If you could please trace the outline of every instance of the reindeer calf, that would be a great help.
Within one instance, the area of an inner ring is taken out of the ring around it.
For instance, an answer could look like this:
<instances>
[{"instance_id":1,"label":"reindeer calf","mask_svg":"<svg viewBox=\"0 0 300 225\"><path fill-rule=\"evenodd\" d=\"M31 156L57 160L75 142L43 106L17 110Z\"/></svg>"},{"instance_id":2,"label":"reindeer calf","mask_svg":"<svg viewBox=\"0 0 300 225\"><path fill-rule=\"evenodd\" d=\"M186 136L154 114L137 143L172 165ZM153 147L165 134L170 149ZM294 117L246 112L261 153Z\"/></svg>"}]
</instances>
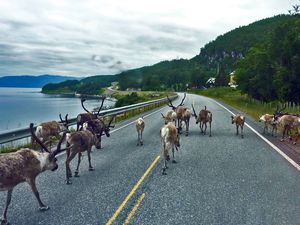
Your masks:
<instances>
[{"instance_id":1,"label":"reindeer calf","mask_svg":"<svg viewBox=\"0 0 300 225\"><path fill-rule=\"evenodd\" d=\"M7 214L8 208L10 204L13 190L19 183L26 182L30 185L33 192L39 204L39 209L42 211L48 210L50 208L48 206L44 205L40 198L39 193L36 187L36 183L35 178L41 173L47 170L55 171L58 167L57 160L55 157L58 153L62 151L60 148L63 140L65 136L65 132L60 140L55 151L51 152L46 148L43 144L35 135L33 131L33 124L30 124L31 134L32 132L33 137L41 146L46 152L41 153L31 149L25 148L13 153L0 154L0 191L7 191L7 196L6 203L1 220L0 218L1 225L5 225L9 224L7 220Z\"/></svg>"},{"instance_id":2,"label":"reindeer calf","mask_svg":"<svg viewBox=\"0 0 300 225\"><path fill-rule=\"evenodd\" d=\"M212 117L212 113L208 110L207 109L205 105L205 108L200 111L198 117L195 111L193 104L192 106L194 113L194 115L196 119L196 124L200 123L199 124L201 132L204 136L206 133L207 127L207 123L209 123L209 135L211 138L211 129Z\"/></svg>"},{"instance_id":3,"label":"reindeer calf","mask_svg":"<svg viewBox=\"0 0 300 225\"><path fill-rule=\"evenodd\" d=\"M142 137L143 131L145 127L145 123L143 119L144 118L139 118L136 122L136 128L138 136L137 145L137 146L139 145L143 145L143 142Z\"/></svg>"},{"instance_id":4,"label":"reindeer calf","mask_svg":"<svg viewBox=\"0 0 300 225\"><path fill-rule=\"evenodd\" d=\"M163 169L162 174L166 176L167 162L168 161L170 160L169 153L170 148L172 148L172 156L173 158L172 163L176 163L175 159L175 155L174 148L176 148L176 151L179 146L180 148L180 139L179 134L177 129L173 123L169 122L168 124L163 126L160 130L160 135L161 143L163 148L162 151L164 159Z\"/></svg>"},{"instance_id":5,"label":"reindeer calf","mask_svg":"<svg viewBox=\"0 0 300 225\"><path fill-rule=\"evenodd\" d=\"M275 123L273 122L274 120L274 115L269 114L265 114L263 115L259 118L259 122L264 122L264 127L263 131L264 135L266 130L268 133L268 128L271 127L272 127L272 136L274 136L274 130L275 132L275 136L277 132L277 127Z\"/></svg>"},{"instance_id":6,"label":"reindeer calf","mask_svg":"<svg viewBox=\"0 0 300 225\"><path fill-rule=\"evenodd\" d=\"M240 134L239 133L239 127L241 127L241 138L243 138L244 137L243 132L243 128L245 121L245 117L239 114L238 114L234 116L231 116L232 122L233 125L235 122L236 126L236 135Z\"/></svg>"}]
</instances>

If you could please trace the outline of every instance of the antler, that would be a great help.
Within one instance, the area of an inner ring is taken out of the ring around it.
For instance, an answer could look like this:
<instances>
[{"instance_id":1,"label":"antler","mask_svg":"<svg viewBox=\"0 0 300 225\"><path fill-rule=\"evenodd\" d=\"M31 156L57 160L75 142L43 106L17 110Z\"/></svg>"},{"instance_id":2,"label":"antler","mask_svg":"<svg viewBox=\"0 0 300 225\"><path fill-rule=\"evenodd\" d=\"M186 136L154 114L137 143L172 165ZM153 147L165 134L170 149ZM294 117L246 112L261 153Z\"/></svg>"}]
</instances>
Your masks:
<instances>
[{"instance_id":1,"label":"antler","mask_svg":"<svg viewBox=\"0 0 300 225\"><path fill-rule=\"evenodd\" d=\"M108 127L114 128L115 126L116 125L111 126L112 121L114 120L115 116L113 116L110 121L108 125Z\"/></svg>"},{"instance_id":2,"label":"antler","mask_svg":"<svg viewBox=\"0 0 300 225\"><path fill-rule=\"evenodd\" d=\"M50 153L50 152L45 145L41 142L39 138L38 139L34 132L33 127L34 126L33 123L30 123L30 131L33 138L34 140L35 138L35 140L42 148L43 149L47 152Z\"/></svg>"},{"instance_id":3,"label":"antler","mask_svg":"<svg viewBox=\"0 0 300 225\"><path fill-rule=\"evenodd\" d=\"M105 99L105 97L103 97L102 100L101 106L100 106L96 115L98 116L103 106Z\"/></svg>"},{"instance_id":4,"label":"antler","mask_svg":"<svg viewBox=\"0 0 300 225\"><path fill-rule=\"evenodd\" d=\"M284 104L283 108L278 111L281 112L286 108L286 104Z\"/></svg>"},{"instance_id":5,"label":"antler","mask_svg":"<svg viewBox=\"0 0 300 225\"><path fill-rule=\"evenodd\" d=\"M193 105L192 103L192 107L194 114L194 115L197 120L197 115Z\"/></svg>"},{"instance_id":6,"label":"antler","mask_svg":"<svg viewBox=\"0 0 300 225\"><path fill-rule=\"evenodd\" d=\"M85 107L83 103L84 101L85 103L86 99L81 99L81 103L82 107L87 113L92 113L88 111Z\"/></svg>"},{"instance_id":7,"label":"antler","mask_svg":"<svg viewBox=\"0 0 300 225\"><path fill-rule=\"evenodd\" d=\"M51 159L52 159L59 153L65 150L66 149L61 149L61 145L66 135L66 132L63 132L63 134L61 138L58 143L56 150L53 151L49 157Z\"/></svg>"},{"instance_id":8,"label":"antler","mask_svg":"<svg viewBox=\"0 0 300 225\"><path fill-rule=\"evenodd\" d=\"M169 104L167 103L168 106L174 109L176 108L172 103L168 96L167 97L167 98L169 102Z\"/></svg>"},{"instance_id":9,"label":"antler","mask_svg":"<svg viewBox=\"0 0 300 225\"><path fill-rule=\"evenodd\" d=\"M186 97L186 93L184 93L184 97L181 102L177 107L180 106L182 106L184 101Z\"/></svg>"}]
</instances>

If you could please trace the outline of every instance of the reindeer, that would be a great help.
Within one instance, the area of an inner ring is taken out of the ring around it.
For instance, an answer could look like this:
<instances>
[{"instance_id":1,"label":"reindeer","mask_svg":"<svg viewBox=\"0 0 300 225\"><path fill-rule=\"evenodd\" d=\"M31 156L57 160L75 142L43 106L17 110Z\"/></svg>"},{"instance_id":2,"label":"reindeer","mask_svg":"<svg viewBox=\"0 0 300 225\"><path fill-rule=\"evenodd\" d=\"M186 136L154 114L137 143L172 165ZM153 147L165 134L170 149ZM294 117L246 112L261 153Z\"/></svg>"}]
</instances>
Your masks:
<instances>
[{"instance_id":1,"label":"reindeer","mask_svg":"<svg viewBox=\"0 0 300 225\"><path fill-rule=\"evenodd\" d=\"M162 175L166 175L167 164L168 163L166 162L170 160L169 153L170 148L172 148L172 156L173 158L172 163L176 163L175 156L174 148L176 148L177 151L180 146L180 139L178 131L178 128L171 122L169 122L169 123L163 126L160 130L160 135L161 143L163 148L162 151L164 159Z\"/></svg>"},{"instance_id":2,"label":"reindeer","mask_svg":"<svg viewBox=\"0 0 300 225\"><path fill-rule=\"evenodd\" d=\"M300 126L299 117L295 115L291 115L287 114L289 115L283 115L275 120L275 116L273 122L276 126L277 124L283 128L282 136L281 140L283 143L285 135L290 133L291 129L294 128L298 130L299 124Z\"/></svg>"},{"instance_id":3,"label":"reindeer","mask_svg":"<svg viewBox=\"0 0 300 225\"><path fill-rule=\"evenodd\" d=\"M23 182L27 182L30 186L38 202L39 206L39 210L44 211L50 209L41 200L36 185L36 177L41 173L47 170L55 171L58 167L56 155L62 151L61 145L66 133L64 132L61 138L58 143L56 150L52 152L37 138L33 130L33 123L30 124L30 130L33 138L46 152L36 152L35 150L26 148L21 149L16 152L12 153L0 154L0 191L7 191L7 195L6 204L3 213L1 220L0 218L1 225L5 225L9 224L7 220L7 212L11 201L12 193L14 187Z\"/></svg>"},{"instance_id":4,"label":"reindeer","mask_svg":"<svg viewBox=\"0 0 300 225\"><path fill-rule=\"evenodd\" d=\"M189 132L189 122L191 115L191 110L187 107L183 106L183 103L186 97L186 93L185 92L184 97L179 105L175 107L172 103L168 96L167 97L167 98L169 102L168 106L171 107L176 114L177 120L177 124L179 129L179 133L182 129L182 125L184 121L186 128L186 136L188 136Z\"/></svg>"},{"instance_id":5,"label":"reindeer","mask_svg":"<svg viewBox=\"0 0 300 225\"><path fill-rule=\"evenodd\" d=\"M64 121L62 118L60 113L59 116L61 122L54 121L46 122L39 124L36 129L35 134L37 137L37 138L41 139L44 144L46 145L49 143L51 150L51 139L52 137L56 137L59 138L59 135L61 132L68 131L68 114L66 114L65 119ZM34 148L35 142L36 142L33 137L32 140L32 148Z\"/></svg>"},{"instance_id":6,"label":"reindeer","mask_svg":"<svg viewBox=\"0 0 300 225\"><path fill-rule=\"evenodd\" d=\"M104 124L103 120L96 119L86 122L87 124L86 129L69 134L67 134L67 158L65 163L66 167L66 184L72 184L70 178L72 175L70 167L70 163L73 158L78 154L78 161L77 166L75 172L75 177L79 177L78 172L79 174L79 167L81 160L82 152L87 151L88 158L89 164L89 171L93 171L94 169L91 164L91 154L92 146L95 145L97 149L101 149L101 136L105 134L102 133L104 132L108 138L110 136L109 132L111 127L115 127L110 125L114 118L112 118L107 126Z\"/></svg>"},{"instance_id":7,"label":"reindeer","mask_svg":"<svg viewBox=\"0 0 300 225\"><path fill-rule=\"evenodd\" d=\"M86 109L86 108L83 103L87 100L85 99L81 99L81 104L82 108L86 111L86 113L82 113L78 114L77 119L77 127L76 131L81 130L84 123L90 120L97 119L102 119L99 115L104 103L105 99L103 96L102 100L101 105L96 113L93 113ZM79 128L80 126L80 129Z\"/></svg>"},{"instance_id":8,"label":"reindeer","mask_svg":"<svg viewBox=\"0 0 300 225\"><path fill-rule=\"evenodd\" d=\"M137 146L142 145L143 145L142 135L145 125L145 123L143 117L139 118L136 122L136 128L138 135Z\"/></svg>"},{"instance_id":9,"label":"reindeer","mask_svg":"<svg viewBox=\"0 0 300 225\"><path fill-rule=\"evenodd\" d=\"M204 136L206 134L207 124L208 122L209 124L209 135L211 138L211 129L212 117L212 113L208 110L207 109L205 105L205 108L200 111L198 117L197 115L194 108L193 104L192 103L192 107L194 114L194 115L196 119L196 124L200 123L199 125L201 130L201 134L202 132ZM205 127L204 129L202 128Z\"/></svg>"},{"instance_id":10,"label":"reindeer","mask_svg":"<svg viewBox=\"0 0 300 225\"><path fill-rule=\"evenodd\" d=\"M263 115L259 118L259 122L263 121L264 123L264 127L263 131L264 135L266 130L268 133L268 128L271 127L272 127L272 136L274 136L274 130L275 132L275 136L277 132L277 127L275 123L273 122L274 120L274 115L269 114L265 114Z\"/></svg>"},{"instance_id":11,"label":"reindeer","mask_svg":"<svg viewBox=\"0 0 300 225\"><path fill-rule=\"evenodd\" d=\"M170 122L174 122L176 126L176 121L177 117L175 112L172 110L169 111L166 111L168 112L164 115L161 113L163 120L164 118L165 124L166 124Z\"/></svg>"},{"instance_id":12,"label":"reindeer","mask_svg":"<svg viewBox=\"0 0 300 225\"><path fill-rule=\"evenodd\" d=\"M239 127L241 127L241 138L244 138L243 132L243 128L245 121L245 117L239 114L238 114L234 116L231 116L232 122L233 125L235 122L236 126L236 135L240 134L239 133Z\"/></svg>"}]
</instances>

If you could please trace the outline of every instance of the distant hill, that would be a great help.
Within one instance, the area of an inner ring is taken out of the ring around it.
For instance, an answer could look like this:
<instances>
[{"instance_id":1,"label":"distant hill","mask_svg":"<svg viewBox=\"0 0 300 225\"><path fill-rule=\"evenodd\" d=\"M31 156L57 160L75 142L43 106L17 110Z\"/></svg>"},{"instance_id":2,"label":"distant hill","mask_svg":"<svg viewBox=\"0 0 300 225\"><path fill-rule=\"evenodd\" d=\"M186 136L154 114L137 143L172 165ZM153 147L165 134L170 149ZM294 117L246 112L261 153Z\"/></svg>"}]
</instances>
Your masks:
<instances>
[{"instance_id":1,"label":"distant hill","mask_svg":"<svg viewBox=\"0 0 300 225\"><path fill-rule=\"evenodd\" d=\"M0 77L0 87L16 87L35 88L39 88L44 86L45 84L50 83L59 83L68 80L76 80L81 79L83 78L65 76L51 75L29 76L31 75L22 75L20 76L8 76Z\"/></svg>"},{"instance_id":2,"label":"distant hill","mask_svg":"<svg viewBox=\"0 0 300 225\"><path fill-rule=\"evenodd\" d=\"M74 93L92 95L100 95L103 91L102 87L105 87L110 86L111 82L113 82L117 80L117 76L111 75L98 75L89 77L79 80L69 80L54 84L55 83L50 83L43 86L42 89L42 93Z\"/></svg>"}]
</instances>

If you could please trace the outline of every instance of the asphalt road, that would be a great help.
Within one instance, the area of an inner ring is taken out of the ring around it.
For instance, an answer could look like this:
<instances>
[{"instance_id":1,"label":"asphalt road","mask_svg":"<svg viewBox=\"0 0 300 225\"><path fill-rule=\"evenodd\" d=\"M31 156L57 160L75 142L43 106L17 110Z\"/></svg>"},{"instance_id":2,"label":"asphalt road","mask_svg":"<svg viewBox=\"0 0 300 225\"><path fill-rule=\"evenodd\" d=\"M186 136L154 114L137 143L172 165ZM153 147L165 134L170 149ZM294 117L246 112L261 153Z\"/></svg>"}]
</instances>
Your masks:
<instances>
[{"instance_id":1,"label":"asphalt road","mask_svg":"<svg viewBox=\"0 0 300 225\"><path fill-rule=\"evenodd\" d=\"M198 112L205 104L213 114L212 137L201 135L193 117L191 121L189 137L181 135L181 147L177 155L177 164L170 164L166 176L161 175L162 162L160 158L137 189L128 200L112 224L123 224L129 214L135 207L136 211L128 224L160 224L164 225L171 224L235 224L239 225L272 224L300 224L300 173L270 146L247 127L244 128L244 140L235 135L235 126L231 124L230 113L208 98L188 94L184 105L190 106L193 101ZM117 125L110 138L104 138L102 150L94 150L92 154L92 161L95 171L89 172L86 154L82 160L79 178L72 178L73 185L65 185L65 170L64 166L65 154L59 157L60 168L54 172L46 172L38 177L37 185L42 201L51 208L45 212L39 212L36 200L27 184L21 184L14 189L12 201L8 214L8 218L12 225L91 225L106 224L113 216L118 208L158 155L161 155L161 147L159 139L159 130L163 123L160 113L168 110L165 106L161 111L154 112L145 118L144 146L136 146L137 135L133 123L121 128L135 119L129 120ZM0 196L1 210L3 209L6 193L1 191ZM73 172L77 159L73 159L72 164Z\"/></svg>"}]
</instances>

